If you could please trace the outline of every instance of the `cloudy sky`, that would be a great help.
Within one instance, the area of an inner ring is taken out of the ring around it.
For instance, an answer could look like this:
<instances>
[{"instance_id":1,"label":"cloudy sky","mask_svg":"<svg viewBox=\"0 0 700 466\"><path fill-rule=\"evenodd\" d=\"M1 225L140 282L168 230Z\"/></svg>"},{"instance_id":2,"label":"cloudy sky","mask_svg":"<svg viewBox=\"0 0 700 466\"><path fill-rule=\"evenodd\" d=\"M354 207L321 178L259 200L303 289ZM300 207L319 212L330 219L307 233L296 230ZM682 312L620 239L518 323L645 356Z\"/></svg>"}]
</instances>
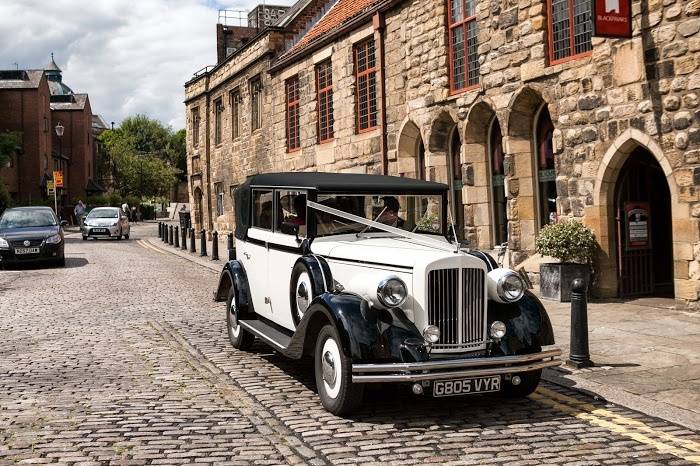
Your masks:
<instances>
[{"instance_id":1,"label":"cloudy sky","mask_svg":"<svg viewBox=\"0 0 700 466\"><path fill-rule=\"evenodd\" d=\"M184 126L184 84L198 69L216 62L215 29L219 9L250 9L262 2L253 0L0 0L0 69L43 68L53 51L57 63L63 71L63 81L76 92L88 92L93 111L103 116L105 121L118 123L127 116L140 113L160 120L176 129ZM292 0L276 0L275 4L290 5Z\"/></svg>"}]
</instances>

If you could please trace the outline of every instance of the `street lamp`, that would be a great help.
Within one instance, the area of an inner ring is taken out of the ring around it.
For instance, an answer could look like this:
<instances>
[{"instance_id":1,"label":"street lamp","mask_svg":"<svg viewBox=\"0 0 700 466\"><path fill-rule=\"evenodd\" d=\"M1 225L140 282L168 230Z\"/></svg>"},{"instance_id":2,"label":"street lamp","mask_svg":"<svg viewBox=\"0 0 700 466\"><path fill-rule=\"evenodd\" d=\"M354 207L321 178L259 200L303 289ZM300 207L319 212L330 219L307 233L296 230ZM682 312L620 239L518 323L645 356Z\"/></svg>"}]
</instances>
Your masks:
<instances>
[{"instance_id":1,"label":"street lamp","mask_svg":"<svg viewBox=\"0 0 700 466\"><path fill-rule=\"evenodd\" d=\"M59 161L62 157L62 139L64 132L64 127L59 120L55 128L55 131L59 141ZM54 205L56 214L58 217L57 202L57 188L55 185L55 178L54 180Z\"/></svg>"}]
</instances>

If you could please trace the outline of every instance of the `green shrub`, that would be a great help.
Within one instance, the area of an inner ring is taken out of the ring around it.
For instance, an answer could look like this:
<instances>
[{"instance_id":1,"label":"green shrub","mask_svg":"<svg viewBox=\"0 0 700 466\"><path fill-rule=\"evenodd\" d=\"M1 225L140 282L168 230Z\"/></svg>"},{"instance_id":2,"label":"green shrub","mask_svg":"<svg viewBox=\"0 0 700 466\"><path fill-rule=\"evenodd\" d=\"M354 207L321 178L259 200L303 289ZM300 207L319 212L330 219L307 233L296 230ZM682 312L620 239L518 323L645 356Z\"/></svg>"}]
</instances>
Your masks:
<instances>
[{"instance_id":1,"label":"green shrub","mask_svg":"<svg viewBox=\"0 0 700 466\"><path fill-rule=\"evenodd\" d=\"M541 229L539 234L535 241L536 251L542 255L554 257L564 263L574 262L588 264L592 263L597 248L597 244L594 233L580 222L575 220L570 220L559 223L547 225Z\"/></svg>"},{"instance_id":2,"label":"green shrub","mask_svg":"<svg viewBox=\"0 0 700 466\"><path fill-rule=\"evenodd\" d=\"M12 200L10 195L2 181L0 181L0 216L5 210L12 205Z\"/></svg>"}]
</instances>

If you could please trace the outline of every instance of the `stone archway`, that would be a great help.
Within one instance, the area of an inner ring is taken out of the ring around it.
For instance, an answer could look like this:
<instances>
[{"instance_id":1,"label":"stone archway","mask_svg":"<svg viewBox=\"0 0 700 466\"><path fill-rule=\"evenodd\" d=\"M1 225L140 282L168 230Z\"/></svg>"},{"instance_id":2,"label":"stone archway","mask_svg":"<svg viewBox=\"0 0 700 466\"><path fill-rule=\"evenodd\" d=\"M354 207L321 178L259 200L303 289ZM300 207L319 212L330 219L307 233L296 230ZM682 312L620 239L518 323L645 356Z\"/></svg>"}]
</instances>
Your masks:
<instances>
[{"instance_id":1,"label":"stone archway","mask_svg":"<svg viewBox=\"0 0 700 466\"><path fill-rule=\"evenodd\" d=\"M635 152L641 150L649 154L656 162L668 187L670 199L670 217L672 225L672 241L674 294L677 299L698 300L698 283L689 276L694 272L693 267L697 268L693 252L694 244L700 240L697 221L691 218L688 203L680 202L678 184L673 169L658 143L642 132L636 129L627 129L610 146L602 159L597 173L594 194L594 205L585 208L585 223L594 230L601 249L598 261L598 293L604 297L617 296L620 286L619 272L621 255L619 249L616 198L616 187L626 163Z\"/></svg>"},{"instance_id":2,"label":"stone archway","mask_svg":"<svg viewBox=\"0 0 700 466\"><path fill-rule=\"evenodd\" d=\"M495 245L494 238L494 194L493 177L491 164L492 136L491 131L495 125L500 126L495 111L488 103L481 101L472 106L468 115L464 133L463 156L465 179L465 190L467 194L464 199L465 205L465 235L473 245L481 249L491 249ZM503 189L502 181L499 185Z\"/></svg>"},{"instance_id":3,"label":"stone archway","mask_svg":"<svg viewBox=\"0 0 700 466\"><path fill-rule=\"evenodd\" d=\"M464 182L463 177L462 138L455 119L446 111L443 111L432 121L428 147L430 155L429 165L431 170L431 180L446 182L450 187L449 201L451 216L454 221L457 235L460 240L465 239L465 208L463 192Z\"/></svg>"},{"instance_id":4,"label":"stone archway","mask_svg":"<svg viewBox=\"0 0 700 466\"><path fill-rule=\"evenodd\" d=\"M397 170L399 176L426 180L426 171L425 148L419 127L411 120L407 120L404 124L399 134L397 149Z\"/></svg>"},{"instance_id":5,"label":"stone archway","mask_svg":"<svg viewBox=\"0 0 700 466\"><path fill-rule=\"evenodd\" d=\"M203 229L203 194L201 189L198 185L194 191L193 195L194 199L194 225L195 230Z\"/></svg>"},{"instance_id":6,"label":"stone archway","mask_svg":"<svg viewBox=\"0 0 700 466\"><path fill-rule=\"evenodd\" d=\"M529 87L524 87L511 102L507 122L505 145L506 152L505 165L506 188L509 199L508 204L508 216L509 220L508 233L510 247L517 252L511 257L514 264L521 262L527 255L527 251L534 251L534 242L538 228L537 167L535 163L537 151L536 122L542 111L549 111L540 93Z\"/></svg>"}]
</instances>

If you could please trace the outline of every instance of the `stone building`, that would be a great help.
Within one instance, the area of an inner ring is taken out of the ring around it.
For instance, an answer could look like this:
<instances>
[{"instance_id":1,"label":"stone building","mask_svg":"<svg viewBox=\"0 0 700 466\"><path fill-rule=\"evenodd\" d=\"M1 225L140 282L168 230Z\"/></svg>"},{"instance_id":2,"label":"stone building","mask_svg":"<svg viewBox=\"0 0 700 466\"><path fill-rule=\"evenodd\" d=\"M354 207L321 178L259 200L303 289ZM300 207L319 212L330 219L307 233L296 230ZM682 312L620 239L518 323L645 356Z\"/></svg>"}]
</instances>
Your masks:
<instances>
[{"instance_id":1,"label":"stone building","mask_svg":"<svg viewBox=\"0 0 700 466\"><path fill-rule=\"evenodd\" d=\"M534 257L534 239L545 224L565 218L578 218L593 229L600 244L595 292L602 296L660 295L697 302L700 282L700 69L700 0L632 0L632 38L612 39L593 36L591 0L336 0L324 5L299 1L281 20L252 38L246 46L186 84L187 125L191 199L195 207L197 227L225 231L233 228L231 190L248 175L264 171L306 170L360 172L424 178L449 183L451 210L461 236L486 251L507 241L511 265L527 267Z\"/></svg>"}]
</instances>

